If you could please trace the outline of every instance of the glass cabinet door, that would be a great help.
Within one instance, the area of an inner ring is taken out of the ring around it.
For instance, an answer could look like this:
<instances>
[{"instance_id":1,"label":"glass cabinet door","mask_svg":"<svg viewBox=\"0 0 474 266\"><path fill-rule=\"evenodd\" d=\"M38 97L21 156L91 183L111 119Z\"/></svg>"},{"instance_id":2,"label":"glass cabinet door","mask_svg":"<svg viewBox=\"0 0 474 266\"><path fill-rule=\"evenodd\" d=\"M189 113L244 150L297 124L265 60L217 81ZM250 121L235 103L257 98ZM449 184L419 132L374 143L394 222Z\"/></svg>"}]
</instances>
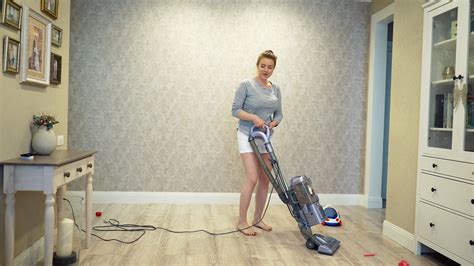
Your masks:
<instances>
[{"instance_id":1,"label":"glass cabinet door","mask_svg":"<svg viewBox=\"0 0 474 266\"><path fill-rule=\"evenodd\" d=\"M458 16L458 8L454 8L433 17L432 24L431 70L430 77L430 91L429 95L430 99L429 109L428 146L430 147L446 149L452 149L453 137L453 116L454 112L453 103L454 101L453 96L454 82L453 78L457 72L456 67L457 26Z\"/></svg>"},{"instance_id":2,"label":"glass cabinet door","mask_svg":"<svg viewBox=\"0 0 474 266\"><path fill-rule=\"evenodd\" d=\"M474 92L473 88L474 76L474 0L471 0L470 3L469 28L468 43L469 41L468 57L468 64L467 77L463 80L465 80L465 89L467 89L466 102L465 111L466 109L466 116L464 144L464 151L474 152Z\"/></svg>"}]
</instances>

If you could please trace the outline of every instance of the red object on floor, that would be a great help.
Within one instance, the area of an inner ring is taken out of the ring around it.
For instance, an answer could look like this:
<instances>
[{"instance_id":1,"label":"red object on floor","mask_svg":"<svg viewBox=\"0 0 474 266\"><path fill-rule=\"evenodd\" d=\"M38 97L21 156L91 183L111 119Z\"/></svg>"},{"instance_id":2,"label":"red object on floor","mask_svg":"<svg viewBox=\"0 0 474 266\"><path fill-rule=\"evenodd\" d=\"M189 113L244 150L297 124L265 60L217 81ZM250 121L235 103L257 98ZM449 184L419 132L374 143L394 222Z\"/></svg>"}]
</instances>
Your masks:
<instances>
[{"instance_id":1,"label":"red object on floor","mask_svg":"<svg viewBox=\"0 0 474 266\"><path fill-rule=\"evenodd\" d=\"M376 254L375 253L367 252L362 255L366 257L372 256L375 256Z\"/></svg>"},{"instance_id":2,"label":"red object on floor","mask_svg":"<svg viewBox=\"0 0 474 266\"><path fill-rule=\"evenodd\" d=\"M398 265L401 266L409 266L409 265L408 261L404 260L401 260Z\"/></svg>"},{"instance_id":3,"label":"red object on floor","mask_svg":"<svg viewBox=\"0 0 474 266\"><path fill-rule=\"evenodd\" d=\"M98 211L96 212L95 213L96 217L100 217L102 214L102 212Z\"/></svg>"}]
</instances>

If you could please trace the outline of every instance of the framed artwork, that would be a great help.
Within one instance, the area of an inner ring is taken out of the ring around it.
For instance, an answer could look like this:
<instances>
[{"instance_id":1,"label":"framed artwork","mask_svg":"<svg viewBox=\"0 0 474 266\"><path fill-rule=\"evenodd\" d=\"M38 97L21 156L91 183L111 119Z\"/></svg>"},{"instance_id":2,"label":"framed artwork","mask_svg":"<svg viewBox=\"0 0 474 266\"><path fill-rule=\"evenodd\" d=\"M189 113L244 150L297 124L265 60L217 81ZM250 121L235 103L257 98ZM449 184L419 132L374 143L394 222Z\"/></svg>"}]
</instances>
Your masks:
<instances>
[{"instance_id":1,"label":"framed artwork","mask_svg":"<svg viewBox=\"0 0 474 266\"><path fill-rule=\"evenodd\" d=\"M20 29L21 25L21 17L22 7L14 2L10 0L0 0L2 13L1 16L2 16L1 20L2 24L4 24L15 29Z\"/></svg>"},{"instance_id":2,"label":"framed artwork","mask_svg":"<svg viewBox=\"0 0 474 266\"><path fill-rule=\"evenodd\" d=\"M61 46L62 42L62 36L63 32L61 28L58 27L53 24L52 27L52 34L51 43L56 46L59 47Z\"/></svg>"},{"instance_id":3,"label":"framed artwork","mask_svg":"<svg viewBox=\"0 0 474 266\"><path fill-rule=\"evenodd\" d=\"M50 78L50 83L53 84L60 84L61 82L61 76L62 62L62 58L61 56L57 54L51 53L51 59Z\"/></svg>"},{"instance_id":4,"label":"framed artwork","mask_svg":"<svg viewBox=\"0 0 474 266\"><path fill-rule=\"evenodd\" d=\"M17 41L7 36L4 37L3 48L3 72L8 73L16 74L19 72L20 50L20 43Z\"/></svg>"},{"instance_id":5,"label":"framed artwork","mask_svg":"<svg viewBox=\"0 0 474 266\"><path fill-rule=\"evenodd\" d=\"M41 11L46 14L50 17L54 19L57 19L58 15L58 10L59 0L41 0Z\"/></svg>"},{"instance_id":6,"label":"framed artwork","mask_svg":"<svg viewBox=\"0 0 474 266\"><path fill-rule=\"evenodd\" d=\"M20 82L24 82L42 85L49 85L50 75L50 63L51 41L51 33L52 23L41 15L24 5L22 19L20 53Z\"/></svg>"}]
</instances>

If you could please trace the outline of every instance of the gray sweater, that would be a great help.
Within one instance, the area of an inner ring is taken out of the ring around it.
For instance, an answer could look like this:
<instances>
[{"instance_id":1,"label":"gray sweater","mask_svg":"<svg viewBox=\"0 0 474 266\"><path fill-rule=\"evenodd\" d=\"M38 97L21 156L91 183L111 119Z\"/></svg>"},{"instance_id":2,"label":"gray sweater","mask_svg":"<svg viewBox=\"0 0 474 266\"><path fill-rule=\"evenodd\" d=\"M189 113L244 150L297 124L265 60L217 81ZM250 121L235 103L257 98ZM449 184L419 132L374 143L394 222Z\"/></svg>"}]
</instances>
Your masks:
<instances>
[{"instance_id":1,"label":"gray sweater","mask_svg":"<svg viewBox=\"0 0 474 266\"><path fill-rule=\"evenodd\" d=\"M232 116L237 117L242 110L249 113L259 116L267 124L274 120L279 123L282 119L282 104L280 88L276 84L272 84L271 88L264 88L258 84L255 79L247 79L242 81L236 91L232 106ZM248 135L253 124L252 121L239 120L239 124L238 127L239 131Z\"/></svg>"}]
</instances>

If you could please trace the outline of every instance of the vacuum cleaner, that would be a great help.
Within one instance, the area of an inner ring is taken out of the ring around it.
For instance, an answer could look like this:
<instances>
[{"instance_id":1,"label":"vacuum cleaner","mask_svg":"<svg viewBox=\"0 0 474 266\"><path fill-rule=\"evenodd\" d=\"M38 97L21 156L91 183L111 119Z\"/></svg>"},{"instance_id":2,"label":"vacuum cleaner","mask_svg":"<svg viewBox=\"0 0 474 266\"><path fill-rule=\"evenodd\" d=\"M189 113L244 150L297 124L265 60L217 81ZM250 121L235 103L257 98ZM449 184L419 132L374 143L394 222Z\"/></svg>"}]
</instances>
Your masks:
<instances>
[{"instance_id":1,"label":"vacuum cleaner","mask_svg":"<svg viewBox=\"0 0 474 266\"><path fill-rule=\"evenodd\" d=\"M340 241L332 237L312 233L311 227L325 221L327 217L322 207L319 202L319 198L312 188L312 183L311 179L303 175L291 178L289 188L282 174L276 155L270 142L271 130L265 125L263 129L253 126L250 131L249 137L249 141L254 152L266 175L278 194L281 201L287 205L291 215L295 219L298 224L299 229L306 241L306 246L308 249L317 250L318 253L329 255L333 255L340 246ZM269 154L269 159L273 169L274 176L265 163L259 151L255 142L256 139L262 139L265 149Z\"/></svg>"}]
</instances>

